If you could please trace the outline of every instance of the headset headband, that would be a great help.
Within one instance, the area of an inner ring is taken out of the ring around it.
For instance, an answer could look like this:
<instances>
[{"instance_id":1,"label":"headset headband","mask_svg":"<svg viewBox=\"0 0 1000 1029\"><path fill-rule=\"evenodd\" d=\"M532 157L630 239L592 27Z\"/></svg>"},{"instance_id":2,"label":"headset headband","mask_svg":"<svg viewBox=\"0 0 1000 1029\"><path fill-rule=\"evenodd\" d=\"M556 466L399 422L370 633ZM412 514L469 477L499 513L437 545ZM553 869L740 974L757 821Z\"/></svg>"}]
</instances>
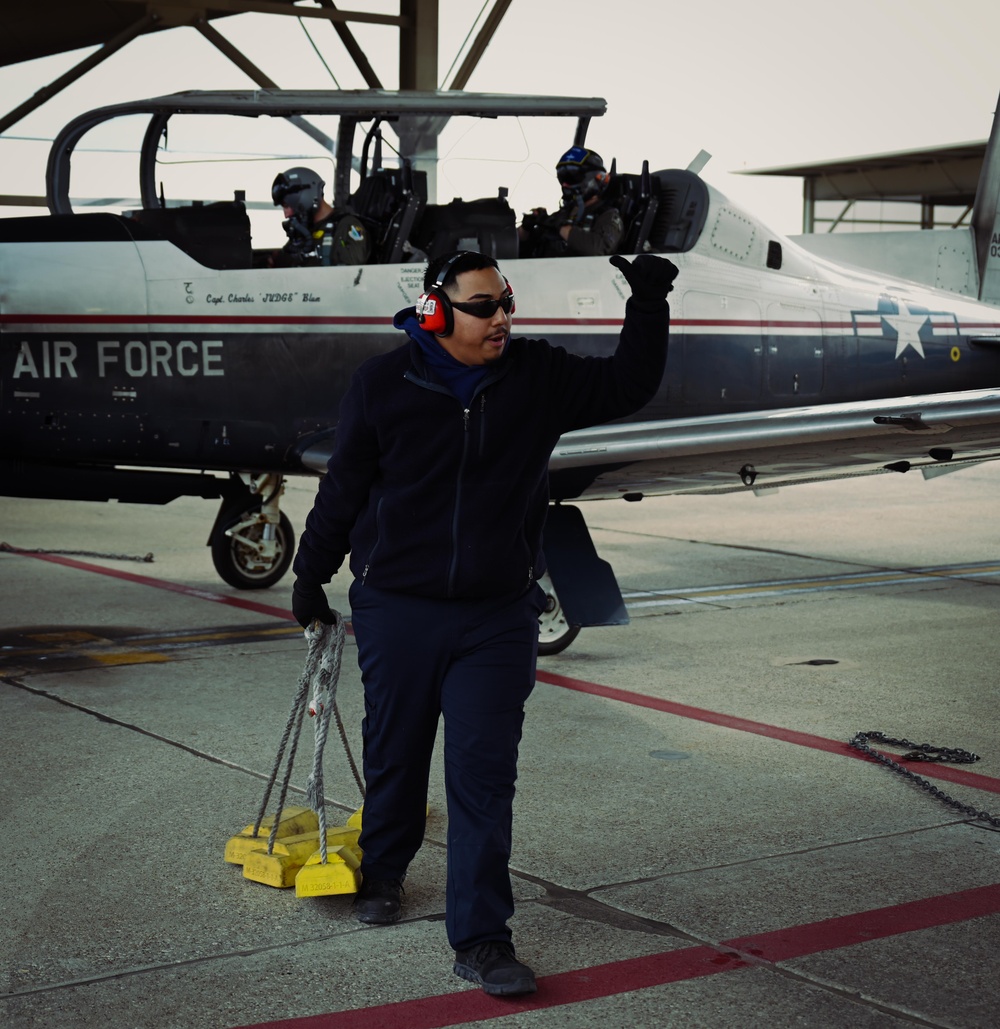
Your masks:
<instances>
[{"instance_id":1,"label":"headset headband","mask_svg":"<svg viewBox=\"0 0 1000 1029\"><path fill-rule=\"evenodd\" d=\"M427 292L443 287L444 282L452 268L462 257L474 252L468 251L459 251L454 254L443 266L439 272L436 280Z\"/></svg>"}]
</instances>

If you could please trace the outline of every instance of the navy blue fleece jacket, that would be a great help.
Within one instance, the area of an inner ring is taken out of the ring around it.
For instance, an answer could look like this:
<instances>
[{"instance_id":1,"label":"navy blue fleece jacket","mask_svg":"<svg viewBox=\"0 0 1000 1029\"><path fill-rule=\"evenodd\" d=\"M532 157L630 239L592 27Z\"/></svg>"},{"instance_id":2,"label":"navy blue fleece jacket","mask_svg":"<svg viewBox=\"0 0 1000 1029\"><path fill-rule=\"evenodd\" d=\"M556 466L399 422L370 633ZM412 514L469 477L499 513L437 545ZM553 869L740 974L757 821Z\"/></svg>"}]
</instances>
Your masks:
<instances>
[{"instance_id":1,"label":"navy blue fleece jacket","mask_svg":"<svg viewBox=\"0 0 1000 1029\"><path fill-rule=\"evenodd\" d=\"M670 311L667 302L629 299L617 351L610 357L580 357L541 340L510 339L501 358L489 365L467 406L427 367L421 345L412 339L394 351L371 358L358 368L341 403L334 450L300 541L293 567L296 577L308 586L327 583L350 552L350 570L359 581L382 589L435 598L480 598L520 592L545 570L540 541L548 503L547 462L562 433L623 417L643 407L656 393L665 368ZM410 308L396 315L396 327L403 326L414 311Z\"/></svg>"}]
</instances>

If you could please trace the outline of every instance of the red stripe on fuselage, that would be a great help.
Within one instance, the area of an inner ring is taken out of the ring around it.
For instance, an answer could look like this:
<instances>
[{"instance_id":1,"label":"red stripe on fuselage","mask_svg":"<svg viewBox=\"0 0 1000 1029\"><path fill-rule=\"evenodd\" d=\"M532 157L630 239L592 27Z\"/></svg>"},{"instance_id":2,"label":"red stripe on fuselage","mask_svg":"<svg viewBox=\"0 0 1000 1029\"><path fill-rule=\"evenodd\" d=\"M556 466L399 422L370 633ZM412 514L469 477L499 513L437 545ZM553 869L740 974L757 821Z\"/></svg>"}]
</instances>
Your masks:
<instances>
[{"instance_id":1,"label":"red stripe on fuselage","mask_svg":"<svg viewBox=\"0 0 1000 1029\"><path fill-rule=\"evenodd\" d=\"M119 325L154 326L163 325L283 325L376 326L392 328L392 319L384 316L345 315L336 316L254 315L133 314L5 313L0 316L0 325L7 327L35 325L73 325L82 326ZM880 318L848 321L781 321L741 319L672 318L672 328L708 328L723 331L746 329L762 331L782 329L812 330L806 334L822 335L839 332L854 333L862 328L881 332ZM519 326L558 327L621 327L621 318L526 318L518 320ZM948 335L955 335L1000 330L1000 322L958 322L950 320L939 327L952 330Z\"/></svg>"}]
</instances>

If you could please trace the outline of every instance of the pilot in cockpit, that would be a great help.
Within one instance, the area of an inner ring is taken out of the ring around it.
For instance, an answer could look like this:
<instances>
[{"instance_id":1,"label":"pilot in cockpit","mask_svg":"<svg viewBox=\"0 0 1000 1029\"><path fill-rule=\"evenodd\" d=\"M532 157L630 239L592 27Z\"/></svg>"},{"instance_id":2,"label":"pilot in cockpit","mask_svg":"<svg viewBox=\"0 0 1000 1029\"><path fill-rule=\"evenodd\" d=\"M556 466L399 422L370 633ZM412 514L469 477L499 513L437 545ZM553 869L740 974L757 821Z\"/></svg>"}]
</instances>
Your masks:
<instances>
[{"instance_id":1,"label":"pilot in cockpit","mask_svg":"<svg viewBox=\"0 0 1000 1029\"><path fill-rule=\"evenodd\" d=\"M294 167L278 175L273 182L271 192L274 205L282 207L285 218L282 225L289 238L283 249L273 254L269 264L279 267L314 265L355 265L365 263L370 253L370 242L368 232L361 220L351 213L338 212L323 198L324 182L316 172L306 167Z\"/></svg>"},{"instance_id":2,"label":"pilot in cockpit","mask_svg":"<svg viewBox=\"0 0 1000 1029\"><path fill-rule=\"evenodd\" d=\"M574 146L560 157L556 167L556 174L562 190L562 207L550 216L545 208L536 208L524 218L518 230L520 257L589 256L610 255L616 251L624 234L624 225L620 211L608 198L608 190L612 177L598 153L580 146Z\"/></svg>"}]
</instances>

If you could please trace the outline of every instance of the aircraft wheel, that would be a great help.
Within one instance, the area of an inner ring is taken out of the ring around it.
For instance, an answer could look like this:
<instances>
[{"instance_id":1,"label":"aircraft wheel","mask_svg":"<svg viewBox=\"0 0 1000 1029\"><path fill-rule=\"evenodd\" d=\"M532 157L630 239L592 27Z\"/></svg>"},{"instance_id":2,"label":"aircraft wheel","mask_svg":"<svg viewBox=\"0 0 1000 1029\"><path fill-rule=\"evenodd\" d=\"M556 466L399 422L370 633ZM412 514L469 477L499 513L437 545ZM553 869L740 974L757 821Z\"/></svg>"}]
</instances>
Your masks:
<instances>
[{"instance_id":1,"label":"aircraft wheel","mask_svg":"<svg viewBox=\"0 0 1000 1029\"><path fill-rule=\"evenodd\" d=\"M257 553L238 538L227 536L226 531L247 517L250 512L240 512L219 525L211 541L211 548L213 563L218 574L229 585L239 589L265 589L277 583L285 574L291 562L295 544L292 526L286 515L282 512L276 531L277 550L275 558L268 564L262 563ZM260 539L263 529L263 525L256 525L245 531L245 535L252 539Z\"/></svg>"},{"instance_id":2,"label":"aircraft wheel","mask_svg":"<svg viewBox=\"0 0 1000 1029\"><path fill-rule=\"evenodd\" d=\"M546 573L538 581L546 596L546 606L539 618L539 633L538 654L543 655L552 655L562 652L573 642L579 633L581 627L567 622L550 578Z\"/></svg>"}]
</instances>

